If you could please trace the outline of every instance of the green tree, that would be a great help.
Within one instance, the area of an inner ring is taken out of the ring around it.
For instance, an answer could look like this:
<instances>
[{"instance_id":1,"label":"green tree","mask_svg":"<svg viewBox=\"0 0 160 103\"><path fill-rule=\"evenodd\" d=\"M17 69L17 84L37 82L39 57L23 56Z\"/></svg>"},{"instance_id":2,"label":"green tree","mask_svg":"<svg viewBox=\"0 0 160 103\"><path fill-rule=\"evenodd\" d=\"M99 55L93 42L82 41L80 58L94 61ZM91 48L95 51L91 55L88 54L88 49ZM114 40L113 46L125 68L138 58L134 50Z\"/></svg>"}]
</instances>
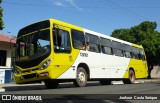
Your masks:
<instances>
[{"instance_id":1,"label":"green tree","mask_svg":"<svg viewBox=\"0 0 160 103\"><path fill-rule=\"evenodd\" d=\"M0 30L3 30L4 26L3 19L2 20L3 14L3 8L0 6ZM0 5L2 3L2 0L0 0Z\"/></svg>"},{"instance_id":2,"label":"green tree","mask_svg":"<svg viewBox=\"0 0 160 103\"><path fill-rule=\"evenodd\" d=\"M149 77L147 78L150 78L151 69L152 70L154 65L160 64L160 34L157 30L156 32L157 23L155 22L145 21L143 22L137 26L132 27L129 29L118 29L113 31L111 36L124 40L130 42L141 45L144 47L147 58L147 60L149 71Z\"/></svg>"},{"instance_id":3,"label":"green tree","mask_svg":"<svg viewBox=\"0 0 160 103\"><path fill-rule=\"evenodd\" d=\"M132 35L130 35L130 29L118 29L113 31L111 36L121 39L127 41L134 42L135 41L135 37ZM125 35L125 36L124 37L124 35Z\"/></svg>"}]
</instances>

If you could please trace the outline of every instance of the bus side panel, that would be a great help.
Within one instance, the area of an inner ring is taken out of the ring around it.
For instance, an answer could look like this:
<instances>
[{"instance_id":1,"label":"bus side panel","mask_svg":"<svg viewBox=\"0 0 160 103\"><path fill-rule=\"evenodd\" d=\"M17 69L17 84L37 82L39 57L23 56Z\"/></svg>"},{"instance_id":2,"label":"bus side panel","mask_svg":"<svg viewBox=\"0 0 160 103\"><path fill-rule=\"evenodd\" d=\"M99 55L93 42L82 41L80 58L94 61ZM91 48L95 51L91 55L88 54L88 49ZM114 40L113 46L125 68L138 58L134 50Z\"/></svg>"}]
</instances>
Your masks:
<instances>
[{"instance_id":1,"label":"bus side panel","mask_svg":"<svg viewBox=\"0 0 160 103\"><path fill-rule=\"evenodd\" d=\"M123 57L113 56L112 59L109 59L111 67L110 70L110 76L111 74L110 78L116 78L114 79L120 78L118 79L122 78L123 78L123 77L126 72L127 68L129 64L130 59L128 58Z\"/></svg>"},{"instance_id":2,"label":"bus side panel","mask_svg":"<svg viewBox=\"0 0 160 103\"><path fill-rule=\"evenodd\" d=\"M103 63L102 61L104 61L100 58L102 58L102 55L98 53L90 52L81 50L77 58L74 63L71 67L71 68L67 70L64 74L63 74L57 79L65 79L66 77L69 78L67 77L74 79L76 78L76 71L74 71L73 72L73 67L75 67L75 70L77 70L78 67L77 66L81 63L85 63L89 68L90 74L90 78L105 78L105 71L102 67ZM87 56L84 56L85 53Z\"/></svg>"},{"instance_id":3,"label":"bus side panel","mask_svg":"<svg viewBox=\"0 0 160 103\"><path fill-rule=\"evenodd\" d=\"M88 65L90 73L90 79L96 79L111 78L115 78L115 79L119 78L123 78L124 74L125 74L130 61L130 59L128 58L115 56L113 55L109 55L100 53L96 53L87 51L81 51L79 55L75 61L75 64L74 62L73 67L74 67L78 68L76 67L81 63L86 63L84 64ZM72 66L71 68L67 70L64 74L63 74L57 79L65 79L67 77L72 78L74 79L76 75L74 75L75 71L74 72ZM80 54L83 53L88 54L88 57L84 57Z\"/></svg>"},{"instance_id":4,"label":"bus side panel","mask_svg":"<svg viewBox=\"0 0 160 103\"><path fill-rule=\"evenodd\" d=\"M134 71L137 79L140 78L146 78L148 73L147 72L146 60L145 62L141 60L131 59L129 65L128 64L128 69L127 69L125 74L124 74L123 78L128 78L128 72L130 68L131 70L131 67Z\"/></svg>"}]
</instances>

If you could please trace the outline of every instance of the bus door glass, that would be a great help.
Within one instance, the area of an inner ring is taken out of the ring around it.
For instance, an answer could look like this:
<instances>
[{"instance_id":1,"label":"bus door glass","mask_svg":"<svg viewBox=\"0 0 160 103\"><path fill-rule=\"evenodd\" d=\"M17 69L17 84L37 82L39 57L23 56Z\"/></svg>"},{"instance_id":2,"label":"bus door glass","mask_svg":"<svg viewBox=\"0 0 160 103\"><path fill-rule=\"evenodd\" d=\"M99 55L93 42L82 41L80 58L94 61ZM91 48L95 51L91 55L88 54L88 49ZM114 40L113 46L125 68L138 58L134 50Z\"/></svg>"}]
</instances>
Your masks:
<instances>
[{"instance_id":1,"label":"bus door glass","mask_svg":"<svg viewBox=\"0 0 160 103\"><path fill-rule=\"evenodd\" d=\"M71 48L70 29L65 27L61 27L57 28L53 28L53 40L54 56L54 65L58 65L56 66L60 69L58 70L64 71L69 68L70 65L71 67L72 61L72 55Z\"/></svg>"}]
</instances>

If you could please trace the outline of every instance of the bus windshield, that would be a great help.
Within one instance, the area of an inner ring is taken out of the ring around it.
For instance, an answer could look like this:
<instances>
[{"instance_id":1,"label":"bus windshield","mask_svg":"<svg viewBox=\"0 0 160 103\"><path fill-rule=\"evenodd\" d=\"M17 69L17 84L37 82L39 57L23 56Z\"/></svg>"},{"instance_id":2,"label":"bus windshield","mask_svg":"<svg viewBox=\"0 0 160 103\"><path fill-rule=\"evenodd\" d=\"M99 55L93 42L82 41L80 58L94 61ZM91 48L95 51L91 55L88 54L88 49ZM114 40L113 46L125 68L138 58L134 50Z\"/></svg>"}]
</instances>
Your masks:
<instances>
[{"instance_id":1,"label":"bus windshield","mask_svg":"<svg viewBox=\"0 0 160 103\"><path fill-rule=\"evenodd\" d=\"M18 61L23 60L31 60L41 57L45 56L50 54L50 33L49 29L45 29L47 30L39 30L33 33L28 34L20 36L17 40L17 56L16 60Z\"/></svg>"}]
</instances>

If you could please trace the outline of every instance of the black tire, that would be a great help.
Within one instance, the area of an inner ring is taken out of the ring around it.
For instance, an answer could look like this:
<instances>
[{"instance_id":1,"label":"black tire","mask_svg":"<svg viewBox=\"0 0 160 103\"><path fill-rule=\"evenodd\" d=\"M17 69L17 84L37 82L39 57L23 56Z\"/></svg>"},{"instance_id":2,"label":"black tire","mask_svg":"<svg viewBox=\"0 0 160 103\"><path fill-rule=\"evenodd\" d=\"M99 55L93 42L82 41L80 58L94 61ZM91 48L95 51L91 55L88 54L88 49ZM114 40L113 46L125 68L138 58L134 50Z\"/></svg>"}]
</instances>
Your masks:
<instances>
[{"instance_id":1,"label":"black tire","mask_svg":"<svg viewBox=\"0 0 160 103\"><path fill-rule=\"evenodd\" d=\"M82 87L86 86L87 82L88 75L87 74L84 68L82 67L78 67L77 71L76 80L73 82L76 87Z\"/></svg>"},{"instance_id":2,"label":"black tire","mask_svg":"<svg viewBox=\"0 0 160 103\"><path fill-rule=\"evenodd\" d=\"M54 89L58 87L59 84L60 83L55 80L49 79L44 81L45 85L48 89Z\"/></svg>"},{"instance_id":3,"label":"black tire","mask_svg":"<svg viewBox=\"0 0 160 103\"><path fill-rule=\"evenodd\" d=\"M136 78L135 73L131 68L128 73L128 79L123 79L123 83L126 84L134 84Z\"/></svg>"},{"instance_id":4,"label":"black tire","mask_svg":"<svg viewBox=\"0 0 160 103\"><path fill-rule=\"evenodd\" d=\"M100 80L100 84L103 85L110 85L111 84L111 80Z\"/></svg>"}]
</instances>

